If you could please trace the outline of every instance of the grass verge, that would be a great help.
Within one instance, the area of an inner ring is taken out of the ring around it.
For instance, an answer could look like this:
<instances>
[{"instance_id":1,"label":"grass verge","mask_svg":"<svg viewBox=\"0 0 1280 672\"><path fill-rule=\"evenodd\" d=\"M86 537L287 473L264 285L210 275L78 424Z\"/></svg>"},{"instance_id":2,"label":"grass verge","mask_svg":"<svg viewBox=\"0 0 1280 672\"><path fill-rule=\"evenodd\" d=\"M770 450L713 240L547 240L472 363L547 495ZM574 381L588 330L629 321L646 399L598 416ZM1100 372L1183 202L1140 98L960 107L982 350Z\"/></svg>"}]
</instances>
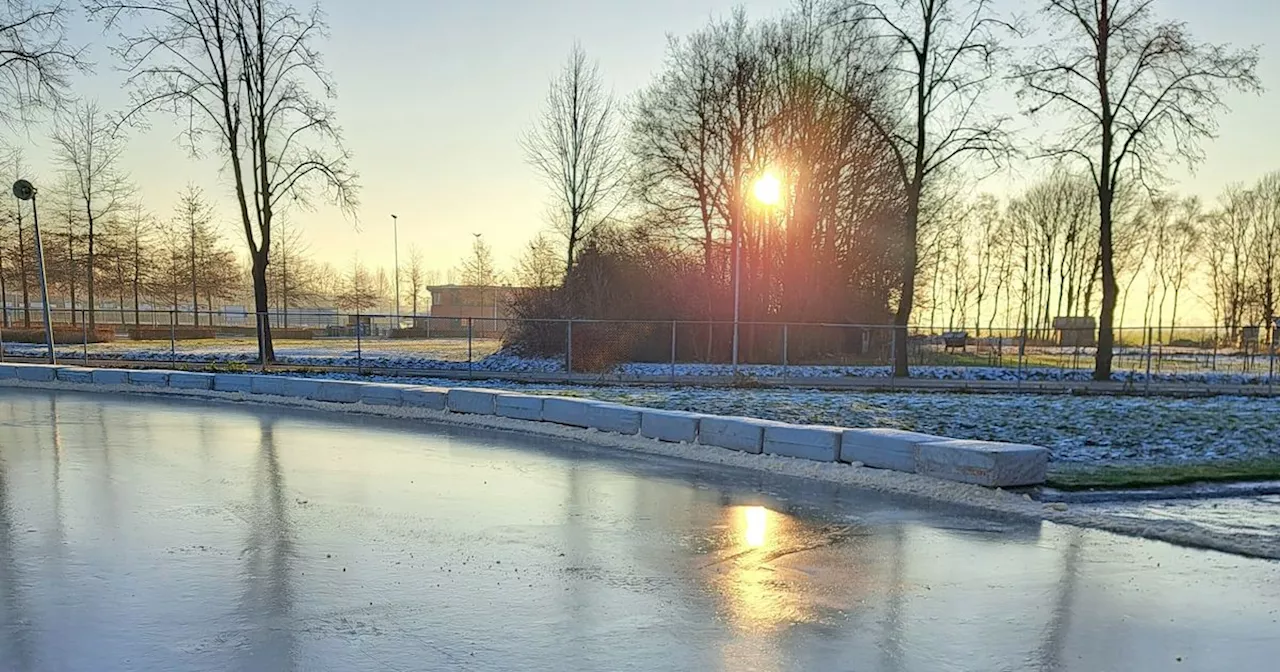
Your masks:
<instances>
[{"instance_id":1,"label":"grass verge","mask_svg":"<svg viewBox=\"0 0 1280 672\"><path fill-rule=\"evenodd\" d=\"M1051 471L1047 483L1051 487L1065 490L1122 489L1180 485L1205 482L1248 482L1280 480L1280 459L1258 459L1243 461L1230 461L1194 464L1085 467L1074 467Z\"/></svg>"}]
</instances>

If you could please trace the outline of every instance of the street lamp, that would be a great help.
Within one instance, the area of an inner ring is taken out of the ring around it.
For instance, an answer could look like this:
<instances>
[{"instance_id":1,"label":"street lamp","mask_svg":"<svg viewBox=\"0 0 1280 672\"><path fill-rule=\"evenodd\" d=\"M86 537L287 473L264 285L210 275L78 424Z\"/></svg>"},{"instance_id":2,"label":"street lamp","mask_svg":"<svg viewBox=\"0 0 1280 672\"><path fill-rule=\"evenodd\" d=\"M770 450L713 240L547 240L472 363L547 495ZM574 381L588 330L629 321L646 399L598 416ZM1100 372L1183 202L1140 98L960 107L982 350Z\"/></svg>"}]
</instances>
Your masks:
<instances>
[{"instance_id":1,"label":"street lamp","mask_svg":"<svg viewBox=\"0 0 1280 672\"><path fill-rule=\"evenodd\" d=\"M32 208L37 265L42 297L43 313L50 363L56 364L55 344L52 326L50 303L41 235L38 219L38 211L36 198L37 190L28 180L20 179L13 184L12 192L17 199L32 202Z\"/></svg>"},{"instance_id":2,"label":"street lamp","mask_svg":"<svg viewBox=\"0 0 1280 672\"><path fill-rule=\"evenodd\" d=\"M395 317L395 328L399 329L401 325L400 314L400 276L398 266L398 215L392 214L393 225L394 265Z\"/></svg>"},{"instance_id":3,"label":"street lamp","mask_svg":"<svg viewBox=\"0 0 1280 672\"><path fill-rule=\"evenodd\" d=\"M741 251L742 245L740 228L742 223L740 220L734 230L734 308L732 354L732 362L734 374L738 372L739 359L740 303L741 279ZM782 183L772 172L766 171L752 184L752 195L757 204L764 209L772 209L780 203L782 198Z\"/></svg>"}]
</instances>

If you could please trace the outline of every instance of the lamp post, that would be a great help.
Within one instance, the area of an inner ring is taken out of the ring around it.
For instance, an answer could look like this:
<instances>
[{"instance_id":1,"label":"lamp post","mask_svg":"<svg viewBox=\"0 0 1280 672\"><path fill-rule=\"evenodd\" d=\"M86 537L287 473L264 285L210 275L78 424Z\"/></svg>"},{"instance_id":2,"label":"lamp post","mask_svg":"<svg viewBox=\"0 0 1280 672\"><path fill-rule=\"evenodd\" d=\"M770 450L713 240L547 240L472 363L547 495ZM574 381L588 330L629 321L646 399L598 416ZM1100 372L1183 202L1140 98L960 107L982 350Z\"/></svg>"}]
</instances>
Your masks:
<instances>
[{"instance_id":1,"label":"lamp post","mask_svg":"<svg viewBox=\"0 0 1280 672\"><path fill-rule=\"evenodd\" d=\"M737 374L739 365L741 270L741 220L734 229L734 307L732 353L733 373ZM776 207L781 200L782 185L779 179L767 170L753 182L752 194L756 203L766 209Z\"/></svg>"},{"instance_id":2,"label":"lamp post","mask_svg":"<svg viewBox=\"0 0 1280 672\"><path fill-rule=\"evenodd\" d=\"M398 215L392 214L393 225L394 267L395 315L395 328L399 329L401 325L400 316L400 276L398 266Z\"/></svg>"},{"instance_id":3,"label":"lamp post","mask_svg":"<svg viewBox=\"0 0 1280 672\"><path fill-rule=\"evenodd\" d=\"M36 198L37 190L28 180L19 179L14 184L12 189L14 196L20 200L30 200L32 205L37 266L41 289L43 313L50 363L56 365L56 356L49 298L41 235L38 219L38 211Z\"/></svg>"}]
</instances>

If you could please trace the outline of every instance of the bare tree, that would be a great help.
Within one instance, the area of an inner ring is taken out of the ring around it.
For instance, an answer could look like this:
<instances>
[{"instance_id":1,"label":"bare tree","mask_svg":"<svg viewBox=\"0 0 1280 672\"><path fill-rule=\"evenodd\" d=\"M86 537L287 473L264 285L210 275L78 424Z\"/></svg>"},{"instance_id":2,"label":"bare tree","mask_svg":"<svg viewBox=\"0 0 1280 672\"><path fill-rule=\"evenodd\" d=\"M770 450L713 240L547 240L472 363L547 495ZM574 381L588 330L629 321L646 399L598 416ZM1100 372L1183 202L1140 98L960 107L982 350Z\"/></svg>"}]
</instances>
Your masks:
<instances>
[{"instance_id":1,"label":"bare tree","mask_svg":"<svg viewBox=\"0 0 1280 672\"><path fill-rule=\"evenodd\" d=\"M405 278L408 282L410 295L412 316L418 317L419 312L419 302L427 286L431 284L432 273L425 269L421 251L415 246L410 246L409 250L408 265Z\"/></svg>"},{"instance_id":2,"label":"bare tree","mask_svg":"<svg viewBox=\"0 0 1280 672\"><path fill-rule=\"evenodd\" d=\"M544 234L539 234L530 241L517 261L515 273L515 283L524 288L550 288L559 285L563 278L562 270L557 259L558 254L550 240Z\"/></svg>"},{"instance_id":3,"label":"bare tree","mask_svg":"<svg viewBox=\"0 0 1280 672\"><path fill-rule=\"evenodd\" d=\"M1012 27L996 17L989 0L894 0L880 3L852 0L848 4L853 20L874 24L873 37L889 52L883 75L892 96L889 119L902 119L897 125L885 120L884 110L865 109L885 143L891 148L896 169L906 197L902 250L902 278L894 324L895 357L894 376L908 376L907 329L914 309L918 259L917 254L922 198L951 168L967 158L999 159L1010 148L1004 129L1007 118L984 115L981 103L997 77L998 35Z\"/></svg>"},{"instance_id":4,"label":"bare tree","mask_svg":"<svg viewBox=\"0 0 1280 672\"><path fill-rule=\"evenodd\" d=\"M12 125L22 125L35 121L39 113L58 108L67 102L70 74L89 70L82 48L71 44L67 38L66 23L72 12L69 3L62 0L0 0L0 121Z\"/></svg>"},{"instance_id":5,"label":"bare tree","mask_svg":"<svg viewBox=\"0 0 1280 672\"><path fill-rule=\"evenodd\" d=\"M128 84L134 95L134 106L126 119L154 109L176 114L186 125L183 138L193 154L209 145L228 162L251 260L260 362L274 361L270 329L267 271L270 259L273 217L287 204L309 204L313 188L320 188L345 212L353 215L357 204L357 183L331 104L335 89L315 44L327 31L319 6L304 11L283 0L87 0L90 13L121 32L121 43L115 51L129 75Z\"/></svg>"},{"instance_id":6,"label":"bare tree","mask_svg":"<svg viewBox=\"0 0 1280 672\"><path fill-rule=\"evenodd\" d=\"M123 205L128 189L127 180L119 170L118 162L124 148L124 138L115 122L94 103L80 103L58 116L53 133L56 160L71 177L84 215L87 232L86 288L87 294L87 321L91 330L95 324L96 226L100 220L111 215Z\"/></svg>"},{"instance_id":7,"label":"bare tree","mask_svg":"<svg viewBox=\"0 0 1280 672\"><path fill-rule=\"evenodd\" d=\"M205 198L202 189L189 184L180 195L174 218L184 242L185 275L189 285L194 326L199 326L200 320L199 313L202 286L210 291L224 275L221 270L227 260L227 255L220 248L220 240L215 227L214 208ZM206 298L218 292L205 291ZM214 318L209 314L210 325Z\"/></svg>"},{"instance_id":8,"label":"bare tree","mask_svg":"<svg viewBox=\"0 0 1280 672\"><path fill-rule=\"evenodd\" d=\"M304 230L298 227L292 219L281 216L276 223L275 240L272 247L267 277L270 295L274 297L275 308L284 327L289 327L289 310L299 306L314 305L319 296L318 278L319 270L311 256Z\"/></svg>"},{"instance_id":9,"label":"bare tree","mask_svg":"<svg viewBox=\"0 0 1280 672\"><path fill-rule=\"evenodd\" d=\"M1259 313L1263 325L1269 328L1275 325L1280 294L1280 172L1273 172L1263 177L1252 189L1252 221L1253 239L1250 248L1250 263L1256 279Z\"/></svg>"},{"instance_id":10,"label":"bare tree","mask_svg":"<svg viewBox=\"0 0 1280 672\"><path fill-rule=\"evenodd\" d=\"M580 44L575 44L561 73L552 81L542 116L535 127L520 140L528 161L553 190L552 215L567 240L566 273L571 270L580 244L608 217L623 177L623 157L620 150L617 114L612 95L604 87L597 65L589 62L585 51Z\"/></svg>"},{"instance_id":11,"label":"bare tree","mask_svg":"<svg viewBox=\"0 0 1280 672\"><path fill-rule=\"evenodd\" d=\"M380 283L364 264L356 260L352 264L341 285L336 299L337 305L341 309L358 313L366 312L371 308L376 308L385 296L381 286L386 283Z\"/></svg>"},{"instance_id":12,"label":"bare tree","mask_svg":"<svg viewBox=\"0 0 1280 672\"><path fill-rule=\"evenodd\" d=\"M1065 116L1067 127L1053 130L1044 146L1047 156L1078 161L1090 169L1098 194L1102 284L1102 301L1094 378L1110 380L1115 336L1113 328L1119 289L1116 277L1113 205L1122 181L1131 178L1142 181L1158 177L1161 165L1170 160L1194 161L1199 158L1198 141L1215 133L1215 115L1225 107L1220 94L1227 86L1255 92L1261 88L1255 73L1257 51L1232 51L1226 46L1195 43L1184 23L1156 21L1152 0L1045 0L1042 14L1053 35L1017 71L1022 83L1020 94L1034 114L1043 112Z\"/></svg>"},{"instance_id":13,"label":"bare tree","mask_svg":"<svg viewBox=\"0 0 1280 672\"><path fill-rule=\"evenodd\" d=\"M476 235L473 242L471 253L462 262L460 270L462 284L472 286L491 286L499 283L499 274L496 268L491 248L480 235Z\"/></svg>"}]
</instances>

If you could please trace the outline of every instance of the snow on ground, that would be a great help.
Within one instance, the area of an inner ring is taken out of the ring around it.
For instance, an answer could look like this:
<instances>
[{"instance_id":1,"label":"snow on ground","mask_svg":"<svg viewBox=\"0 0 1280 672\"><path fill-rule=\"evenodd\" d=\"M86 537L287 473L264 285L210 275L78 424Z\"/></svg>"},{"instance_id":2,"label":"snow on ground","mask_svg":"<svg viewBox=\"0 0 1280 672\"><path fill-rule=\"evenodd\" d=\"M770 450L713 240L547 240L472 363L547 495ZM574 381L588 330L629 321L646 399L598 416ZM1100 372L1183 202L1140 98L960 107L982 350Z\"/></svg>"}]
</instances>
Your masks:
<instances>
[{"instance_id":1,"label":"snow on ground","mask_svg":"<svg viewBox=\"0 0 1280 672\"><path fill-rule=\"evenodd\" d=\"M894 427L960 438L1028 443L1049 447L1056 465L1195 463L1221 459L1280 458L1280 398L1216 397L1188 399L1149 397L936 393L880 393L838 391L677 387L583 386L518 384L495 381L472 381L467 386L507 389L527 393L577 396L655 408L727 415L742 415L796 423L860 427ZM455 387L464 383L454 380L397 377L374 379ZM356 379L353 375L335 374L329 377Z\"/></svg>"},{"instance_id":2,"label":"snow on ground","mask_svg":"<svg viewBox=\"0 0 1280 672\"><path fill-rule=\"evenodd\" d=\"M275 347L280 364L414 370L419 371L477 371L495 373L564 373L566 364L562 358L537 358L520 356L498 349L497 340L477 341L471 352L474 360L469 364L466 339L442 339L430 341L370 341L358 351L353 339L282 342ZM246 339L237 345L179 342L176 352L171 353L167 343L148 346L130 343L90 344L89 354L94 360L117 359L121 361L203 363L250 363L257 359L256 345ZM930 380L977 381L1088 382L1093 370L1084 368L969 366L912 366L912 377ZM1111 379L1138 385L1147 381L1193 385L1264 385L1273 379L1264 365L1247 374L1224 360L1219 370L1165 372L1116 369ZM738 366L736 377L747 379L889 378L890 370L887 366L792 366L751 364ZM735 369L729 364L680 363L675 365L652 363L628 363L617 366L610 374L659 378L735 377ZM3 347L6 355L40 357L47 351L42 345L8 343ZM73 361L85 357L82 346L66 345L57 347L58 358Z\"/></svg>"}]
</instances>

